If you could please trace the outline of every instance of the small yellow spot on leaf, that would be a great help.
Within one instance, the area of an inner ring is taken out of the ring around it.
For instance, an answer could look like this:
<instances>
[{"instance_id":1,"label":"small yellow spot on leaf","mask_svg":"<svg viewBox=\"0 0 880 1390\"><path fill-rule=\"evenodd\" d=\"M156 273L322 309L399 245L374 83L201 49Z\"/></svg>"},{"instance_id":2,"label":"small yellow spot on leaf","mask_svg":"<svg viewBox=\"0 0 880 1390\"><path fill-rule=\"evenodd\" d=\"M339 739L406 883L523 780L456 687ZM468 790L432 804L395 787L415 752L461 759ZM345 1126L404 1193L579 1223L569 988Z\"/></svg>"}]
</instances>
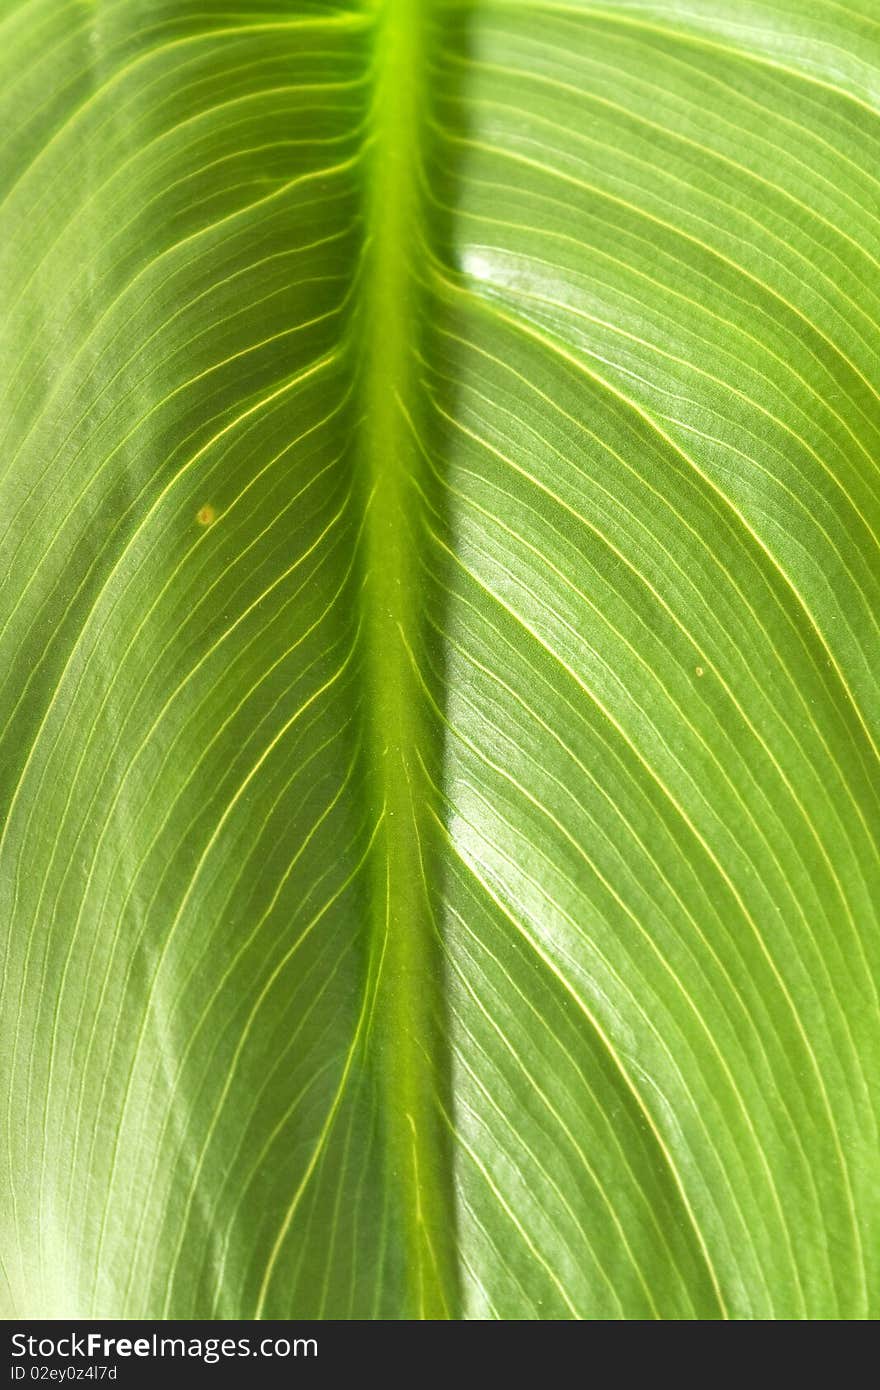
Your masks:
<instances>
[{"instance_id":1,"label":"small yellow spot on leaf","mask_svg":"<svg viewBox=\"0 0 880 1390\"><path fill-rule=\"evenodd\" d=\"M698 664L695 668L695 673L697 677L702 677L704 674L704 668Z\"/></svg>"},{"instance_id":2,"label":"small yellow spot on leaf","mask_svg":"<svg viewBox=\"0 0 880 1390\"><path fill-rule=\"evenodd\" d=\"M216 512L214 507L210 504L204 504L198 511L196 515L196 520L200 526L207 527L211 525L216 519Z\"/></svg>"}]
</instances>

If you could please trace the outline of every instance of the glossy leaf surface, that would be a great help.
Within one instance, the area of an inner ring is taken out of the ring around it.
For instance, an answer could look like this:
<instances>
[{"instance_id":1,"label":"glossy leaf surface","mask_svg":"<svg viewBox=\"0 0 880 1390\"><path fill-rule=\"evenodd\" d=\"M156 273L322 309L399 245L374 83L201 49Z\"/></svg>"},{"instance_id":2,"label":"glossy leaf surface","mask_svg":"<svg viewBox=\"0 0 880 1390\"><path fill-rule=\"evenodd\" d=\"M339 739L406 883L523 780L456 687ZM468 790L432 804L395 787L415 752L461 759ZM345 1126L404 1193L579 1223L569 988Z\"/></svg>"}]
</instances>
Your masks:
<instances>
[{"instance_id":1,"label":"glossy leaf surface","mask_svg":"<svg viewBox=\"0 0 880 1390\"><path fill-rule=\"evenodd\" d=\"M2 1255L7 1317L863 1318L880 1316L878 693L880 378L880 12L872 0L363 0L238 0L0 0L0 344L0 644L3 1161Z\"/></svg>"}]
</instances>

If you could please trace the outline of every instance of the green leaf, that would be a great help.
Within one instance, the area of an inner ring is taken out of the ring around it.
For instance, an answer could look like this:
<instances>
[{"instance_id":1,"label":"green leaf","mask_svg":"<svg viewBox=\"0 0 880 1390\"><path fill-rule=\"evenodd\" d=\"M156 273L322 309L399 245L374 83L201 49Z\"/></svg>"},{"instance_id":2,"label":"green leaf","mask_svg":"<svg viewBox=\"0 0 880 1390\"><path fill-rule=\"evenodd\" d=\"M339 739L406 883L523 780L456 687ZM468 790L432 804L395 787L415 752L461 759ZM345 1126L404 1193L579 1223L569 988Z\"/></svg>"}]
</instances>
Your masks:
<instances>
[{"instance_id":1,"label":"green leaf","mask_svg":"<svg viewBox=\"0 0 880 1390\"><path fill-rule=\"evenodd\" d=\"M874 0L277 0L0 0L0 343L0 565L2 1016L2 1307L7 1316L856 1319L880 1316L878 691L880 380L880 13Z\"/></svg>"}]
</instances>

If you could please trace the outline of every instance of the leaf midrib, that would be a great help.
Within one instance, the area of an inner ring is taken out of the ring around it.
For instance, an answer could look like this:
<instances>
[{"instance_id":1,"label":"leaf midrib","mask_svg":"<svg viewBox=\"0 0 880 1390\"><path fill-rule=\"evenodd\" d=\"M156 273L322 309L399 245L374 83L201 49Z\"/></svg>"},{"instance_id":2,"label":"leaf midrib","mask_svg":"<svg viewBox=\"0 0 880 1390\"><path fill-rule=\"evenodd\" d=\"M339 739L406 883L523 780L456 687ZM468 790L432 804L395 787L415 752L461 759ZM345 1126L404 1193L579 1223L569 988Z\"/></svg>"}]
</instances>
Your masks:
<instances>
[{"instance_id":1,"label":"leaf midrib","mask_svg":"<svg viewBox=\"0 0 880 1390\"><path fill-rule=\"evenodd\" d=\"M365 246L361 297L356 318L355 349L360 354L355 469L362 471L365 512L363 605L366 690L366 733L369 792L381 825L373 857L370 899L370 955L362 1044L367 1054L375 1047L379 1097L385 1127L389 1177L399 1182L408 1316L433 1318L456 1316L457 1267L447 1145L434 1095L449 1062L437 1021L442 1009L441 951L428 892L427 843L431 833L420 770L434 759L437 730L431 723L414 666L420 646L425 596L413 502L418 496L417 457L410 421L419 400L414 361L424 309L412 259L424 247L420 174L432 0L375 0L373 97L365 171Z\"/></svg>"}]
</instances>

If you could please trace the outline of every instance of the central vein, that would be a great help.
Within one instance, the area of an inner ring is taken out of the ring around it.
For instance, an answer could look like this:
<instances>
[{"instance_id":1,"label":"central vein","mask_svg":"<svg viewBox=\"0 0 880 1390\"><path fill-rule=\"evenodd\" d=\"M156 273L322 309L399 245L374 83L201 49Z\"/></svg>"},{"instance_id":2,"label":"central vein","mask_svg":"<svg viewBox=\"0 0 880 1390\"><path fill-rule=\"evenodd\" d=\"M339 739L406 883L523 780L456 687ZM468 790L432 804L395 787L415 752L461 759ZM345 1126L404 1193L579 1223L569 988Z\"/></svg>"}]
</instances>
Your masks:
<instances>
[{"instance_id":1,"label":"central vein","mask_svg":"<svg viewBox=\"0 0 880 1390\"><path fill-rule=\"evenodd\" d=\"M421 643L425 582L419 556L420 458L409 419L418 417L415 349L424 311L411 263L422 247L419 158L424 129L421 97L427 84L428 0L378 0L375 85L368 164L368 222L363 284L361 350L362 465L367 474L365 606L370 746L374 794L384 819L377 847L373 902L374 967L379 976L373 1035L379 1054L383 1111L387 1118L388 1173L402 1222L410 1316L435 1318L452 1315L455 1283L448 1174L437 1096L443 1062L443 1044L436 1012L441 999L440 952L426 888L428 823L424 807L424 764L431 765L431 734L413 661Z\"/></svg>"}]
</instances>

